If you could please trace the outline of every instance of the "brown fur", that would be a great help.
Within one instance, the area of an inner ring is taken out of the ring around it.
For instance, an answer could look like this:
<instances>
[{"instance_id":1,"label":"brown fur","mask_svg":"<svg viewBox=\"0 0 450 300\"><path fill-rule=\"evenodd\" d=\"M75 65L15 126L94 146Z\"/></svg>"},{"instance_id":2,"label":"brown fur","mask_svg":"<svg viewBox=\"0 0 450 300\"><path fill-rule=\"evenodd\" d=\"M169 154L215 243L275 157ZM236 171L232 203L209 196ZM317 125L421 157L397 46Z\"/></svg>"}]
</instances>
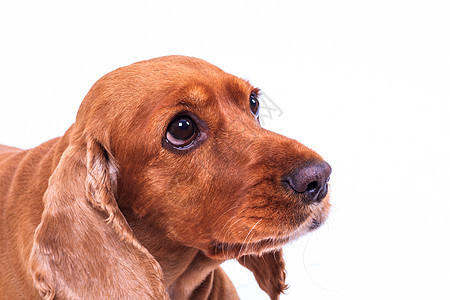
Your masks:
<instances>
[{"instance_id":1,"label":"brown fur","mask_svg":"<svg viewBox=\"0 0 450 300\"><path fill-rule=\"evenodd\" d=\"M29 150L0 146L0 294L7 299L27 298L67 299L238 299L236 291L220 266L224 260L236 258L254 273L260 287L274 300L286 288L281 246L322 223L328 214L329 206L328 197L319 203L306 204L301 195L289 191L279 182L282 176L303 162L321 157L300 143L261 128L248 108L248 97L253 88L249 83L233 76L199 59L173 56L145 61L121 68L106 75L93 86L81 105L75 123L64 135ZM177 151L165 145L165 132L170 121L181 111L188 111L196 116L203 135L200 145L187 151Z\"/></svg>"}]
</instances>

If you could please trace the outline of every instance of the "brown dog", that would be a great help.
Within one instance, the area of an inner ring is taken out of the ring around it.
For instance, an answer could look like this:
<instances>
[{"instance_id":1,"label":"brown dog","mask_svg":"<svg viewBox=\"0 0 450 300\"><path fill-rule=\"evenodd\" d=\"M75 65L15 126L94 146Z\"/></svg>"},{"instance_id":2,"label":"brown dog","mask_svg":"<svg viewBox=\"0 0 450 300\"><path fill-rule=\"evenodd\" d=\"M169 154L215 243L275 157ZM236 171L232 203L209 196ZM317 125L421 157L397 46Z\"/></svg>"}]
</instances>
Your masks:
<instances>
[{"instance_id":1,"label":"brown dog","mask_svg":"<svg viewBox=\"0 0 450 300\"><path fill-rule=\"evenodd\" d=\"M170 56L137 63L114 71L101 78L92 88L81 105L75 122L64 135L29 150L0 146L0 295L5 299L54 299L238 299L237 293L220 266L223 261L234 258L254 273L259 285L273 299L278 299L285 286L285 275L281 246L299 236L320 226L328 214L327 182L332 168L317 154L300 143L261 128L258 121L258 91L247 82L226 73L205 61L189 57Z\"/></svg>"}]
</instances>

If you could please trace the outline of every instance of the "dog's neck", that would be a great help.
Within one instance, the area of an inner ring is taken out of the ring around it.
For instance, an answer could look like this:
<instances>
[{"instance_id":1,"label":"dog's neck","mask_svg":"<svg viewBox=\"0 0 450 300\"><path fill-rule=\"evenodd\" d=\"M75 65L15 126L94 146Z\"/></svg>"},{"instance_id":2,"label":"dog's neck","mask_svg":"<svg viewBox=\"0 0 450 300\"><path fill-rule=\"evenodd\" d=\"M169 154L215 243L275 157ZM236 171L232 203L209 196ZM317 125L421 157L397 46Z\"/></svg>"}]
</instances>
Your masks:
<instances>
[{"instance_id":1,"label":"dog's neck","mask_svg":"<svg viewBox=\"0 0 450 300\"><path fill-rule=\"evenodd\" d=\"M182 245L168 238L161 228L155 228L151 223L139 218L124 208L123 212L135 235L142 245L147 248L159 263L163 271L164 281L171 299L188 299L192 293L214 270L218 268L223 261L210 259L200 250Z\"/></svg>"}]
</instances>

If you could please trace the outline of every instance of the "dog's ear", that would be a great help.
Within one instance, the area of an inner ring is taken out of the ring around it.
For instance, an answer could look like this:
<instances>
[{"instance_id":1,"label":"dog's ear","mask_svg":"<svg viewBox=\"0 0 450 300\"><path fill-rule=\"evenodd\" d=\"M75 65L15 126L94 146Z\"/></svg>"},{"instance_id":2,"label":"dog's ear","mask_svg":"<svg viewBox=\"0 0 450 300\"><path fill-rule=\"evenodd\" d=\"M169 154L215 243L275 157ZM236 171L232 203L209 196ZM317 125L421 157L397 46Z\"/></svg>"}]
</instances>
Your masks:
<instances>
[{"instance_id":1,"label":"dog's ear","mask_svg":"<svg viewBox=\"0 0 450 300\"><path fill-rule=\"evenodd\" d=\"M248 255L240 257L238 260L240 264L252 271L259 286L263 290L269 295L271 300L279 299L280 294L287 288L285 281L286 274L285 269L285 265L281 249L271 252L265 253L260 256L256 255Z\"/></svg>"},{"instance_id":2,"label":"dog's ear","mask_svg":"<svg viewBox=\"0 0 450 300\"><path fill-rule=\"evenodd\" d=\"M116 201L116 190L118 167L111 153L99 142L92 138L84 138L82 142L71 142L62 155L59 163L49 181L48 187L44 195L44 210L41 221L35 232L29 265L34 282L41 296L46 299L168 299L163 283L161 268L155 259L138 241L134 236Z\"/></svg>"}]
</instances>

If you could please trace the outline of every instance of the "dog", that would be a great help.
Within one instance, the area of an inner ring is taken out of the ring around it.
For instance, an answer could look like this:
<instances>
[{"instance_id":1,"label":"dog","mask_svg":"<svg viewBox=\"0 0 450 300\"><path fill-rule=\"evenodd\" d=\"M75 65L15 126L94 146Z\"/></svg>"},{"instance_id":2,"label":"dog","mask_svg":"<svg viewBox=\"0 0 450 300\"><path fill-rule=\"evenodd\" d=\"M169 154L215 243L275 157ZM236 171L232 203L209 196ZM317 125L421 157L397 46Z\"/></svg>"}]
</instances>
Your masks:
<instances>
[{"instance_id":1,"label":"dog","mask_svg":"<svg viewBox=\"0 0 450 300\"><path fill-rule=\"evenodd\" d=\"M259 124L259 90L246 81L231 75L200 59L180 56L169 56L136 63L113 71L96 82L81 104L75 122L64 135L27 150L0 146L0 294L6 299L161 299L239 299L236 290L220 266L225 260L234 259L253 272L260 287L274 300L285 290L285 268L281 247L296 238L319 227L326 219L330 209L328 186L331 168L317 153L296 141L264 129Z\"/></svg>"}]
</instances>

